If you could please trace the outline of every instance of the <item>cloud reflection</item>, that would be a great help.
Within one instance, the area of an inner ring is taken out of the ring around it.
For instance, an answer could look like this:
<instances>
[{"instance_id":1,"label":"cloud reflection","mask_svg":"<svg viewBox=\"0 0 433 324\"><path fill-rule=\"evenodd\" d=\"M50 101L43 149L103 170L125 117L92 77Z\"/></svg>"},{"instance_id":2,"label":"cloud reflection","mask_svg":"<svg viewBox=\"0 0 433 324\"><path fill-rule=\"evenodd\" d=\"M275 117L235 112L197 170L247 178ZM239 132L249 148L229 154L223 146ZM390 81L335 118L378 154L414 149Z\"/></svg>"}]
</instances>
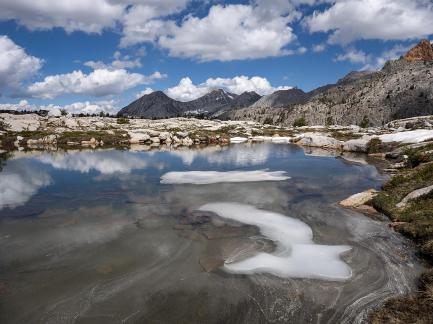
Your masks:
<instances>
[{"instance_id":1,"label":"cloud reflection","mask_svg":"<svg viewBox=\"0 0 433 324\"><path fill-rule=\"evenodd\" d=\"M147 162L136 153L113 150L107 150L103 151L67 152L41 155L36 159L43 163L48 164L57 169L76 171L83 173L87 173L93 170L100 172L102 174L129 173L134 169L140 169L147 166Z\"/></svg>"},{"instance_id":2,"label":"cloud reflection","mask_svg":"<svg viewBox=\"0 0 433 324\"><path fill-rule=\"evenodd\" d=\"M213 147L209 147L199 150L178 150L170 152L173 155L181 158L184 164L190 166L196 159L205 159L208 163L217 165L228 164L232 164L237 167L261 165L267 161L271 153L271 146L267 145L242 144L228 147L221 147L217 146ZM254 145L253 148L250 146Z\"/></svg>"},{"instance_id":3,"label":"cloud reflection","mask_svg":"<svg viewBox=\"0 0 433 324\"><path fill-rule=\"evenodd\" d=\"M14 208L25 204L33 195L37 193L40 188L45 187L51 184L51 177L46 173L30 165L22 160L8 161L8 163L0 174L0 210L6 207Z\"/></svg>"}]
</instances>

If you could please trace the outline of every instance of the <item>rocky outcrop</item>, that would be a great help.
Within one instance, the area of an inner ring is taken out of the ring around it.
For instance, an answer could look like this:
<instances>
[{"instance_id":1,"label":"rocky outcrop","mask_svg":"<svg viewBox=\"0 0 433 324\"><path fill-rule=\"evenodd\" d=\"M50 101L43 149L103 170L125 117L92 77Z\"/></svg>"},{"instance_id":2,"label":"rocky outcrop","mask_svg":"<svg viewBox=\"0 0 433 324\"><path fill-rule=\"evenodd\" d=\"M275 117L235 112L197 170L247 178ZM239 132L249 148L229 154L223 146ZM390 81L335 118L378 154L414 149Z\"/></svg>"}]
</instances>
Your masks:
<instances>
[{"instance_id":1,"label":"rocky outcrop","mask_svg":"<svg viewBox=\"0 0 433 324\"><path fill-rule=\"evenodd\" d=\"M303 146L318 147L330 149L341 149L343 142L340 141L336 139L325 135L313 133L305 133L294 139L293 138L293 142L299 145Z\"/></svg>"},{"instance_id":2,"label":"rocky outcrop","mask_svg":"<svg viewBox=\"0 0 433 324\"><path fill-rule=\"evenodd\" d=\"M358 139L354 139L346 141L343 145L343 150L345 151L352 152L367 153L368 151L368 146L370 139L369 135Z\"/></svg>"},{"instance_id":3,"label":"rocky outcrop","mask_svg":"<svg viewBox=\"0 0 433 324\"><path fill-rule=\"evenodd\" d=\"M422 41L409 51L404 57L405 60L410 62L415 61L432 61L433 59L433 48L432 43L428 40L422 40Z\"/></svg>"},{"instance_id":4,"label":"rocky outcrop","mask_svg":"<svg viewBox=\"0 0 433 324\"><path fill-rule=\"evenodd\" d=\"M420 197L428 194L433 191L433 185L427 187L418 189L410 193L403 198L404 199L395 206L398 208L403 208L412 200L416 199Z\"/></svg>"}]
</instances>

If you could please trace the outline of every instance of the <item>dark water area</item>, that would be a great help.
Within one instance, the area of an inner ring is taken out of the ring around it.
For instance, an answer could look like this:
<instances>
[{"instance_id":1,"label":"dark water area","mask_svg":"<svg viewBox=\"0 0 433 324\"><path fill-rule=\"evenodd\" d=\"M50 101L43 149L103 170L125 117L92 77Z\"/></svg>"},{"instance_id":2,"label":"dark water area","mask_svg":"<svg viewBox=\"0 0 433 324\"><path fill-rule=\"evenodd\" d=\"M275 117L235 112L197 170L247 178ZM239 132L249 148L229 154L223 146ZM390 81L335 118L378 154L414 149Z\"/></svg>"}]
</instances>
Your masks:
<instances>
[{"instance_id":1,"label":"dark water area","mask_svg":"<svg viewBox=\"0 0 433 324\"><path fill-rule=\"evenodd\" d=\"M379 189L385 178L373 165L366 164L361 157L351 156L347 159L325 156L323 151L306 151L294 145L260 144L241 144L228 147L207 147L199 150L145 151L98 150L94 151L44 152L15 152L4 161L0 175L0 323L360 323L365 321L368 312L389 297L413 291L415 279L421 268L409 243L383 223L339 207L336 203L352 194L371 188ZM295 247L348 246L331 265L319 258L311 258L307 252L296 258L297 275L276 275L266 263L259 270L248 273L228 271L228 260L248 260L260 253L286 256L297 251ZM268 228L241 220L232 224L219 213L220 206L255 209L242 216L260 219L262 211L272 212L271 218L284 216L295 224L290 230L296 234L297 226L312 233L311 241L283 251ZM282 170L287 177L273 181L244 181L197 184L189 171L217 171L220 176L237 170L246 177L257 169L266 174ZM209 204L215 207L216 218L206 223L184 223L185 216ZM351 272L347 278L319 278L301 270L308 268L315 273L340 270L342 265ZM182 173L189 183L161 183L161 177L173 171Z\"/></svg>"}]
</instances>

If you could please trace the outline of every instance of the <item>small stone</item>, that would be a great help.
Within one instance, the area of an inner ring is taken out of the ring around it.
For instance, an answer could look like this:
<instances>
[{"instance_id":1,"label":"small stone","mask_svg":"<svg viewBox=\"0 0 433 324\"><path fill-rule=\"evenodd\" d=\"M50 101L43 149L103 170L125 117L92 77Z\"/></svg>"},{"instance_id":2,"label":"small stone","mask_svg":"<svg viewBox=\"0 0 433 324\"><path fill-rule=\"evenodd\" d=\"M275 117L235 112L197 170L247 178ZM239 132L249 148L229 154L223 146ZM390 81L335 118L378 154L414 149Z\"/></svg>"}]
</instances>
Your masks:
<instances>
[{"instance_id":1,"label":"small stone","mask_svg":"<svg viewBox=\"0 0 433 324\"><path fill-rule=\"evenodd\" d=\"M176 136L182 139L187 137L189 135L188 132L176 132L176 134L175 132Z\"/></svg>"},{"instance_id":2,"label":"small stone","mask_svg":"<svg viewBox=\"0 0 433 324\"><path fill-rule=\"evenodd\" d=\"M151 137L150 140L152 143L158 143L159 144L161 142L159 137Z\"/></svg>"},{"instance_id":3,"label":"small stone","mask_svg":"<svg viewBox=\"0 0 433 324\"><path fill-rule=\"evenodd\" d=\"M192 139L191 139L188 137L187 137L182 140L182 144L185 146L189 146L193 145L193 143Z\"/></svg>"},{"instance_id":4,"label":"small stone","mask_svg":"<svg viewBox=\"0 0 433 324\"><path fill-rule=\"evenodd\" d=\"M404 197L402 201L397 204L396 207L401 209L405 207L409 201L420 197L428 194L432 191L433 191L433 185L424 188L418 189L410 193L406 196Z\"/></svg>"},{"instance_id":5,"label":"small stone","mask_svg":"<svg viewBox=\"0 0 433 324\"><path fill-rule=\"evenodd\" d=\"M199 262L201 266L205 272L211 272L215 270L224 265L224 260L220 257L210 257L206 256L201 258Z\"/></svg>"},{"instance_id":6,"label":"small stone","mask_svg":"<svg viewBox=\"0 0 433 324\"><path fill-rule=\"evenodd\" d=\"M159 131L152 130L148 130L147 132L150 137L159 137L160 133Z\"/></svg>"},{"instance_id":7,"label":"small stone","mask_svg":"<svg viewBox=\"0 0 433 324\"><path fill-rule=\"evenodd\" d=\"M359 193L353 195L340 202L339 204L344 207L352 207L350 208L358 207L367 203L376 195L377 195L377 191L374 189L369 189L369 190Z\"/></svg>"}]
</instances>

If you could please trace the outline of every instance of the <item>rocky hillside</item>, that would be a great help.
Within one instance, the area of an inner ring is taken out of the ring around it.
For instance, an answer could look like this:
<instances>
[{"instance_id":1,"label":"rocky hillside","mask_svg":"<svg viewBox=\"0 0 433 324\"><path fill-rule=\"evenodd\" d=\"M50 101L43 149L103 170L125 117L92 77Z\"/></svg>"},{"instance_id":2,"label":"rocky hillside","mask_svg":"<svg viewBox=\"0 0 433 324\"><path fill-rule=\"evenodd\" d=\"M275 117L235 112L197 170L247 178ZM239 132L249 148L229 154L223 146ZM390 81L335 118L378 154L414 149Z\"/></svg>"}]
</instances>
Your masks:
<instances>
[{"instance_id":1,"label":"rocky hillside","mask_svg":"<svg viewBox=\"0 0 433 324\"><path fill-rule=\"evenodd\" d=\"M246 119L283 125L291 125L297 120L303 119L309 125L323 125L338 124L342 125L357 124L380 126L392 120L417 116L433 114L433 47L429 41L422 41L402 58L387 62L382 70L373 72L354 72L350 73L335 84L319 88L310 92L308 100L303 103L289 104L281 108L275 108L258 107L258 102L251 107L231 112L228 117L232 119Z\"/></svg>"},{"instance_id":2,"label":"rocky hillside","mask_svg":"<svg viewBox=\"0 0 433 324\"><path fill-rule=\"evenodd\" d=\"M255 92L253 91L249 91L251 92L245 92L235 97L231 104L231 109L236 109L248 107L252 105L256 102L262 98L262 97Z\"/></svg>"},{"instance_id":3,"label":"rocky hillside","mask_svg":"<svg viewBox=\"0 0 433 324\"><path fill-rule=\"evenodd\" d=\"M203 114L208 116L219 115L225 112L235 109L247 107L253 104L262 97L254 92L245 92L240 95L234 94L221 89L216 89L201 97L192 101L186 102L181 102L170 98L161 91L157 91L143 96L130 104L119 111L118 116L149 118L151 119L184 116L194 116L199 114Z\"/></svg>"},{"instance_id":4,"label":"rocky hillside","mask_svg":"<svg viewBox=\"0 0 433 324\"><path fill-rule=\"evenodd\" d=\"M251 108L274 108L285 107L289 105L294 104L303 103L307 101L309 97L309 95L300 89L294 88L287 90L280 90L268 95L263 97L251 106Z\"/></svg>"},{"instance_id":5,"label":"rocky hillside","mask_svg":"<svg viewBox=\"0 0 433 324\"><path fill-rule=\"evenodd\" d=\"M237 95L227 92L221 89L217 89L195 100L189 102L181 103L184 107L184 113L187 114L212 113L216 112L216 111L228 109L231 105L234 99Z\"/></svg>"}]
</instances>

